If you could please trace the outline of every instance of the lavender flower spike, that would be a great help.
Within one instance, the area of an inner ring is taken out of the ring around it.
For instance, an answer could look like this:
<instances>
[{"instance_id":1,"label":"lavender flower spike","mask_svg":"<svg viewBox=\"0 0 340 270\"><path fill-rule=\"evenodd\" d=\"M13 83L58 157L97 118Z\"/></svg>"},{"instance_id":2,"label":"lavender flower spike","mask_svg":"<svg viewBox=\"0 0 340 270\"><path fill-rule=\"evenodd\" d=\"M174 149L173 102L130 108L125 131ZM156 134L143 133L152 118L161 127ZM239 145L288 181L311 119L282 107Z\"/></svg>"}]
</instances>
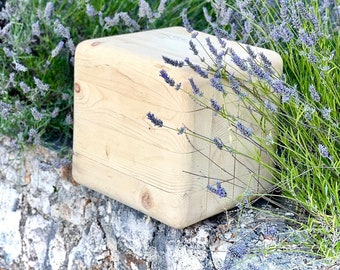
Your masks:
<instances>
[{"instance_id":1,"label":"lavender flower spike","mask_svg":"<svg viewBox=\"0 0 340 270\"><path fill-rule=\"evenodd\" d=\"M231 58L234 63L243 71L247 71L248 69L248 67L244 59L241 59L231 48L230 52L231 54Z\"/></svg>"},{"instance_id":2,"label":"lavender flower spike","mask_svg":"<svg viewBox=\"0 0 340 270\"><path fill-rule=\"evenodd\" d=\"M222 149L224 145L221 139L219 138L215 138L217 137L213 138L213 142L217 147L218 149L222 150Z\"/></svg>"},{"instance_id":3,"label":"lavender flower spike","mask_svg":"<svg viewBox=\"0 0 340 270\"><path fill-rule=\"evenodd\" d=\"M252 128L246 128L239 120L236 125L237 129L241 132L241 134L247 137L251 137L252 135Z\"/></svg>"},{"instance_id":4,"label":"lavender flower spike","mask_svg":"<svg viewBox=\"0 0 340 270\"><path fill-rule=\"evenodd\" d=\"M312 97L315 102L319 102L320 101L320 97L314 86L314 85L311 84L309 87L309 91Z\"/></svg>"},{"instance_id":5,"label":"lavender flower spike","mask_svg":"<svg viewBox=\"0 0 340 270\"><path fill-rule=\"evenodd\" d=\"M175 81L169 77L167 72L163 69L160 71L160 75L164 80L165 82L171 86L174 86L175 85Z\"/></svg>"},{"instance_id":6,"label":"lavender flower spike","mask_svg":"<svg viewBox=\"0 0 340 270\"><path fill-rule=\"evenodd\" d=\"M322 144L318 144L318 149L321 156L325 158L331 158L331 157L327 148L327 147Z\"/></svg>"},{"instance_id":7,"label":"lavender flower spike","mask_svg":"<svg viewBox=\"0 0 340 270\"><path fill-rule=\"evenodd\" d=\"M207 39L206 37L206 42L211 53L216 57L218 56L218 54L217 50L212 43L209 37Z\"/></svg>"},{"instance_id":8,"label":"lavender flower spike","mask_svg":"<svg viewBox=\"0 0 340 270\"><path fill-rule=\"evenodd\" d=\"M191 85L193 93L193 94L202 96L203 94L195 83L192 77L191 79L190 77L189 81Z\"/></svg>"},{"instance_id":9,"label":"lavender flower spike","mask_svg":"<svg viewBox=\"0 0 340 270\"><path fill-rule=\"evenodd\" d=\"M218 112L221 111L222 107L221 109L221 106L217 103L218 102L212 99L210 99L211 103L211 107L212 107L214 111Z\"/></svg>"},{"instance_id":10,"label":"lavender flower spike","mask_svg":"<svg viewBox=\"0 0 340 270\"><path fill-rule=\"evenodd\" d=\"M190 46L190 50L192 50L194 55L198 55L199 52L198 51L196 47L196 46L192 40L190 40L189 43Z\"/></svg>"},{"instance_id":11,"label":"lavender flower spike","mask_svg":"<svg viewBox=\"0 0 340 270\"><path fill-rule=\"evenodd\" d=\"M218 195L220 198L228 196L227 195L227 193L223 187L222 187L220 182L218 180L216 183L216 188L211 185L208 184L207 187L208 190L213 193Z\"/></svg>"},{"instance_id":12,"label":"lavender flower spike","mask_svg":"<svg viewBox=\"0 0 340 270\"><path fill-rule=\"evenodd\" d=\"M163 126L163 121L155 116L153 113L149 112L147 114L148 119L156 126L161 127Z\"/></svg>"},{"instance_id":13,"label":"lavender flower spike","mask_svg":"<svg viewBox=\"0 0 340 270\"><path fill-rule=\"evenodd\" d=\"M52 58L56 57L60 52L64 46L64 42L62 41L60 41L56 47L52 50L51 55Z\"/></svg>"},{"instance_id":14,"label":"lavender flower spike","mask_svg":"<svg viewBox=\"0 0 340 270\"><path fill-rule=\"evenodd\" d=\"M223 85L220 79L221 78L215 77L213 77L210 81L211 86L218 90L218 91L223 93L225 92L224 89Z\"/></svg>"},{"instance_id":15,"label":"lavender flower spike","mask_svg":"<svg viewBox=\"0 0 340 270\"><path fill-rule=\"evenodd\" d=\"M184 63L183 61L174 60L168 57L164 56L162 56L163 59L165 63L169 64L176 67L183 67Z\"/></svg>"},{"instance_id":16,"label":"lavender flower spike","mask_svg":"<svg viewBox=\"0 0 340 270\"><path fill-rule=\"evenodd\" d=\"M187 13L186 15L187 10L185 9L183 10L181 15L183 24L187 31L187 32L192 33L194 30L189 21L187 17Z\"/></svg>"}]
</instances>

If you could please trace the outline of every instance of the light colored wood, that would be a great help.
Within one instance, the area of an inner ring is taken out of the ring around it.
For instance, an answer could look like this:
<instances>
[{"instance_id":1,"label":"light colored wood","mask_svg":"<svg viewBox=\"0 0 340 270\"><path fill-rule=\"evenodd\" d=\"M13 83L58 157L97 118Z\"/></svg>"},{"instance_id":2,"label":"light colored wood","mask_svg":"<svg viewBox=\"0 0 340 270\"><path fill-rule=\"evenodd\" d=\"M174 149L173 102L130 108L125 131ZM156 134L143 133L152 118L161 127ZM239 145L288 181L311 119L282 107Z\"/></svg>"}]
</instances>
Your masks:
<instances>
[{"instance_id":1,"label":"light colored wood","mask_svg":"<svg viewBox=\"0 0 340 270\"><path fill-rule=\"evenodd\" d=\"M221 99L209 84L209 80L202 79L189 68L175 68L163 63L161 55L181 60L190 54L188 47L190 36L182 27L169 28L83 41L77 46L75 60L74 138L73 177L77 182L122 202L164 223L176 228L183 228L220 212L235 206L238 197L246 190L257 193L263 192L271 185L264 181L250 181L251 175L248 170L235 161L229 153L218 150L216 146L195 138L191 138L191 146L186 137L168 129L155 127L148 121L146 114L150 111L163 120L165 125L175 128L185 125L208 138L219 137L225 142L239 149L254 152L254 147L244 140L240 141L232 131L226 120L218 117L208 110L203 110L184 93L168 86L159 75L160 69L165 69L177 82L181 81L184 89L190 90L188 78L193 77L208 98L212 96L221 103ZM258 132L247 114L247 110L241 107L237 96L229 93L227 107L237 115L241 115ZM228 194L227 198L219 198L207 191L206 185L215 183L214 178L221 179ZM254 47L256 51L262 50L272 62L278 73L282 73L282 61L280 56L274 52ZM265 177L271 178L258 164L237 156L243 162L256 173L260 172ZM233 48L238 54L245 55L244 46L234 42L227 42L227 46ZM246 76L233 65L229 58L230 68L239 78ZM210 35L199 32L199 39L203 40ZM216 45L216 40L210 36ZM215 162L210 162L208 157Z\"/></svg>"}]
</instances>

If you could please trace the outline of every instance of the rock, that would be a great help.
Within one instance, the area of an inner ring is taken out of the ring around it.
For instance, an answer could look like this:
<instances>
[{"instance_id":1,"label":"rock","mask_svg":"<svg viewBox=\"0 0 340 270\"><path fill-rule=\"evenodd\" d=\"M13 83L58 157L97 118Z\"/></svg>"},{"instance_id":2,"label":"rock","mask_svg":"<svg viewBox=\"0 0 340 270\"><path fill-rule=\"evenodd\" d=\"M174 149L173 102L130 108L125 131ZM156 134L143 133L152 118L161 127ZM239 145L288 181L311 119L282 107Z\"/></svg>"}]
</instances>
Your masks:
<instances>
[{"instance_id":1,"label":"rock","mask_svg":"<svg viewBox=\"0 0 340 270\"><path fill-rule=\"evenodd\" d=\"M31 269L74 270L83 269L132 270L187 269L192 270L240 269L321 269L325 262L317 261L315 257L293 251L303 249L292 241L298 237L303 240L304 236L298 232L283 219L278 219L277 215L285 216L285 211L268 207L267 203L260 205L266 212L255 210L241 212L237 210L231 211L227 214L221 214L181 230L174 229L150 218L141 213L103 195L76 184L67 177L69 169L52 165L60 163L55 152L39 147L25 151L17 150L7 137L0 137L0 269ZM279 239L286 239L292 248L293 252L279 250ZM265 248L272 248L273 252Z\"/></svg>"}]
</instances>

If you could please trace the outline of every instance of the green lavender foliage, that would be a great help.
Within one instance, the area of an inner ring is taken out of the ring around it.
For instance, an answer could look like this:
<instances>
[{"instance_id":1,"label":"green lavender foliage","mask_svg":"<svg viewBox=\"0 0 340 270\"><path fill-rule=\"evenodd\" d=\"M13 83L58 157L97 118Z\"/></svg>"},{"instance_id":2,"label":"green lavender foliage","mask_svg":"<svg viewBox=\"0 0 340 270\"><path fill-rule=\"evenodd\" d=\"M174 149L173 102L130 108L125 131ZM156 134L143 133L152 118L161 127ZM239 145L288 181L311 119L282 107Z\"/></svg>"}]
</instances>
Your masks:
<instances>
[{"instance_id":1,"label":"green lavender foliage","mask_svg":"<svg viewBox=\"0 0 340 270\"><path fill-rule=\"evenodd\" d=\"M276 167L267 167L275 177L277 185L285 196L296 202L298 206L306 211L308 218L300 227L310 235L305 244L310 246L312 251L326 257L336 257L340 252L340 164L339 160L340 144L339 112L340 97L339 93L340 71L339 4L337 0L312 0L308 1L286 0L232 0L148 1L128 0L124 1L78 0L45 1L41 0L6 0L0 7L0 59L1 63L0 84L0 133L10 135L19 146L30 143L59 147L72 144L73 70L75 45L85 39L183 24L180 15L185 8L188 18L195 29L215 33L214 29L222 29L228 39L271 49L279 53L284 60L284 75L275 83L260 79L255 88L249 88L248 95L242 98L277 129L277 136L265 139L253 137L257 144L268 152ZM206 99L218 117L226 117L226 109L212 100ZM261 89L262 93L269 93L274 88L280 98L264 98L253 89ZM210 140L223 150L233 151L216 138ZM236 121L234 125L250 136L251 131ZM221 83L217 78L213 85L219 90ZM223 79L233 81L225 72ZM282 84L287 92L281 93ZM179 127L180 133L188 132ZM206 76L203 68L200 73ZM253 158L262 163L258 157Z\"/></svg>"},{"instance_id":2,"label":"green lavender foliage","mask_svg":"<svg viewBox=\"0 0 340 270\"><path fill-rule=\"evenodd\" d=\"M340 116L339 112L340 96L339 88L340 82L340 38L339 34L340 26L340 15L339 4L334 1L296 1L282 0L277 2L269 1L257 1L258 5L246 4L244 0L242 7L234 12L245 19L238 20L245 25L248 21L253 28L246 39L244 33L239 32L243 39L249 44L260 45L274 50L282 56L284 64L284 80L291 88L296 89L295 95L286 102L282 100L276 105L279 109L279 113L270 118L273 124L279 130L279 136L275 144L281 151L280 155L272 154L273 159L279 168L277 185L282 189L284 195L295 201L314 217L309 220L309 228L312 236L310 244L314 250L326 256L337 256L340 252L340 130L339 126ZM259 112L266 114L260 107Z\"/></svg>"},{"instance_id":3,"label":"green lavender foliage","mask_svg":"<svg viewBox=\"0 0 340 270\"><path fill-rule=\"evenodd\" d=\"M77 1L67 0L57 1L25 0L8 0L0 6L0 59L1 63L0 86L0 133L11 136L17 145L36 144L41 144L61 150L72 144L73 104L73 79L75 46L82 40L99 37L126 33L181 24L180 14L183 9L189 5L196 7L190 10L190 16L197 17L202 17L202 6L205 1L193 0L189 2L173 1L150 1L150 5L145 1L132 0L124 1L104 1L100 0L88 1L81 0Z\"/></svg>"},{"instance_id":4,"label":"green lavender foliage","mask_svg":"<svg viewBox=\"0 0 340 270\"><path fill-rule=\"evenodd\" d=\"M223 58L217 52L224 51L240 69L257 78L249 87L245 86L246 94L240 97L240 102L253 111L255 122L259 115L277 129L276 136L263 138L254 136L236 116L230 115L227 108L214 102L204 103L195 93L205 92L194 84L191 89L183 89L203 107L210 107L218 117L223 117L238 129L244 137L250 138L259 149L265 150L273 162L274 166L262 163L260 155L250 156L268 169L274 177L276 186L281 190L283 195L296 203L300 209L304 209L308 222L300 224L302 229L308 232L309 237L304 244L310 247L311 251L323 256L336 258L340 252L340 130L339 126L340 116L339 112L340 96L339 88L340 82L340 37L340 5L335 1L312 0L307 2L287 0L247 0L225 1L211 1L212 9L204 9L205 17L210 26L210 32L215 34L220 40L221 48L216 49L208 42L204 45L215 60L215 65L207 69L212 86L227 98L223 91L219 76L229 82L234 92L238 91L237 84L241 85L245 82L235 80L225 69ZM277 52L283 57L284 75L278 78L270 73L270 65L263 56L259 55L254 58L258 64L253 63L251 52L247 59L242 59L227 49L223 49L224 38L252 45L268 48ZM209 140L222 150L230 151L230 146L213 138L200 138ZM192 131L188 130L180 133L196 136ZM191 27L187 24L187 30L192 31ZM202 69L207 65L203 60ZM256 126L261 127L260 120ZM193 42L197 38L194 34ZM189 66L191 62L185 61ZM205 96L205 101L210 99ZM191 45L191 51L195 51Z\"/></svg>"}]
</instances>

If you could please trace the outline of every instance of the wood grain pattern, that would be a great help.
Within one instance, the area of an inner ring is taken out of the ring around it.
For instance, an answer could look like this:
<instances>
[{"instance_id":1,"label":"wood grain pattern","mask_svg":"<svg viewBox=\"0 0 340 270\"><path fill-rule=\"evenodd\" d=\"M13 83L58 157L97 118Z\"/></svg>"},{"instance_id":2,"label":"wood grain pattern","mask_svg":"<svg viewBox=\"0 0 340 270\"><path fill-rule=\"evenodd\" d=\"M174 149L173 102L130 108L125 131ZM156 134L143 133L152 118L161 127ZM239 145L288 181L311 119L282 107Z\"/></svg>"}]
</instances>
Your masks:
<instances>
[{"instance_id":1,"label":"wood grain pattern","mask_svg":"<svg viewBox=\"0 0 340 270\"><path fill-rule=\"evenodd\" d=\"M234 206L237 202L236 198L248 188L256 192L262 192L270 186L267 182L250 181L251 173L225 151L221 151L214 145L196 138L190 138L190 144L186 137L168 129L155 127L147 120L146 114L150 111L163 120L165 125L178 129L184 124L193 130L210 138L215 136L242 150L253 152L253 146L246 142L238 140L236 131L226 120L215 116L213 112L207 109L203 110L184 93L168 86L159 75L160 69L166 69L177 82L181 81L184 89L190 89L188 78L193 77L207 97L214 97L217 101L222 102L221 97L209 86L209 80L201 78L188 67L174 68L164 64L161 58L162 54L175 59L184 59L188 51L188 43L190 36L180 27L162 29L84 41L77 46L75 61L74 139L73 176L77 182L103 193L176 228L182 228ZM216 179L226 180L223 184L228 193L228 197L221 199L206 191L207 183L214 184ZM238 101L238 97L230 93L226 106L237 115L241 115L252 124L250 117ZM278 73L282 73L282 60L276 52L255 48L263 51L277 69ZM255 172L260 172L267 177L264 170L258 164L237 156L244 163ZM245 54L244 47L234 42L228 42L227 46L231 46L239 54ZM245 77L230 61L229 68L239 77ZM200 33L202 39L209 35ZM216 40L210 36L216 44Z\"/></svg>"}]
</instances>

